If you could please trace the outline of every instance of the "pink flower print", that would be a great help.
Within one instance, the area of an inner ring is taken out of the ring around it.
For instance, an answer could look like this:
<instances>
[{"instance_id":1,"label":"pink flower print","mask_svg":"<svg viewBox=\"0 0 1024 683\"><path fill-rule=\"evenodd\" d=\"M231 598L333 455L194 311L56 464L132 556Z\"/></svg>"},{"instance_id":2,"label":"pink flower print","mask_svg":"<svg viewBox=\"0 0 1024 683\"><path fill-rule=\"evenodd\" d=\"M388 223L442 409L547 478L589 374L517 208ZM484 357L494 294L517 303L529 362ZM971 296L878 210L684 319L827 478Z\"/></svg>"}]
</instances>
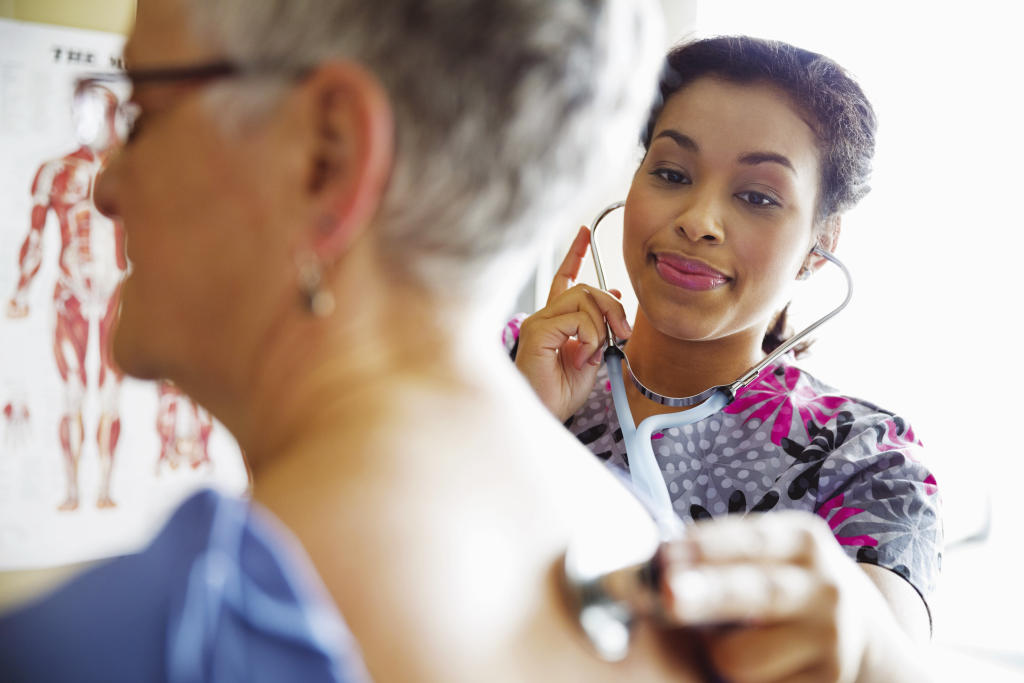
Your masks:
<instances>
[{"instance_id":1,"label":"pink flower print","mask_svg":"<svg viewBox=\"0 0 1024 683\"><path fill-rule=\"evenodd\" d=\"M724 409L726 413L735 414L755 408L744 420L758 419L765 423L775 414L770 436L772 442L781 446L783 438L789 437L794 413L799 415L801 424L806 428L807 422L817 420L816 424L823 425L836 416L848 399L842 396L817 394L808 384L799 385L800 372L797 368L789 366L768 366L755 381L740 391L734 401Z\"/></svg>"},{"instance_id":2,"label":"pink flower print","mask_svg":"<svg viewBox=\"0 0 1024 683\"><path fill-rule=\"evenodd\" d=\"M817 514L825 520L833 532L848 519L866 511L864 509L853 507L842 507L845 494L841 494L826 502L817 510ZM864 546L878 546L878 540L865 534L854 536L834 536L841 545Z\"/></svg>"},{"instance_id":3,"label":"pink flower print","mask_svg":"<svg viewBox=\"0 0 1024 683\"><path fill-rule=\"evenodd\" d=\"M506 324L502 331L502 343L506 348L511 349L519 338L521 325L526 315L520 314L515 317Z\"/></svg>"},{"instance_id":4,"label":"pink flower print","mask_svg":"<svg viewBox=\"0 0 1024 683\"><path fill-rule=\"evenodd\" d=\"M920 440L916 438L912 428L901 417L893 417L874 427L878 437L877 441L879 452L898 450L912 462L919 463L920 461L915 455L918 447L922 447ZM922 482L927 495L934 495L937 491L937 483L933 475L929 474L927 478Z\"/></svg>"},{"instance_id":5,"label":"pink flower print","mask_svg":"<svg viewBox=\"0 0 1024 683\"><path fill-rule=\"evenodd\" d=\"M908 457L917 462L911 453L915 450L907 446L922 446L921 442L916 437L912 428L902 418L894 417L884 421L883 425L875 426L878 436L878 443L879 451L904 450Z\"/></svg>"}]
</instances>

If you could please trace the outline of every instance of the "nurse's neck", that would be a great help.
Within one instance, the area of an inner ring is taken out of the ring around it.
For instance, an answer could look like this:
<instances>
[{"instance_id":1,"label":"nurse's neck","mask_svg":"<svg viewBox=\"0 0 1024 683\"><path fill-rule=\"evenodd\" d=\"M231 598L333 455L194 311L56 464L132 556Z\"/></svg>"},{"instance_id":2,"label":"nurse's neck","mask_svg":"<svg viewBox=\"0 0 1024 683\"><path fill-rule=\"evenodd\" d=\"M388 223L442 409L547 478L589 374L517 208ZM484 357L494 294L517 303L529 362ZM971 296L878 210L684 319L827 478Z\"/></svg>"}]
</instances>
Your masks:
<instances>
[{"instance_id":1,"label":"nurse's neck","mask_svg":"<svg viewBox=\"0 0 1024 683\"><path fill-rule=\"evenodd\" d=\"M643 313L639 311L629 340L624 349L635 376L649 388L663 395L678 397L695 395L712 386L732 383L765 357L760 347L764 332L760 326L721 338L697 341L680 339L667 335L655 328ZM679 411L679 409L660 405L642 397L629 380L626 380L627 393L636 424L649 415Z\"/></svg>"}]
</instances>

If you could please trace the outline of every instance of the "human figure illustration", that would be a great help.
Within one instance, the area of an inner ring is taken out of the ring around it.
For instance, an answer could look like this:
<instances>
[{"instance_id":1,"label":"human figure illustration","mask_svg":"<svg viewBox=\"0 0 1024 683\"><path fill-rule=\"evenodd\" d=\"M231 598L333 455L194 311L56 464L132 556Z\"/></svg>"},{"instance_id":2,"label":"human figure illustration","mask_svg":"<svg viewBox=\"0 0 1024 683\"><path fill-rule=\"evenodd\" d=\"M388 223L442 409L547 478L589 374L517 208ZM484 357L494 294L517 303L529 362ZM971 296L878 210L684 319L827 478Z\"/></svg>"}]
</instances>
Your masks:
<instances>
[{"instance_id":1,"label":"human figure illustration","mask_svg":"<svg viewBox=\"0 0 1024 683\"><path fill-rule=\"evenodd\" d=\"M194 470L204 465L213 468L208 451L210 437L213 427L213 420L211 415L169 381L161 381L157 383L158 403L156 427L160 440L160 454L155 468L158 475L165 464L173 470L185 462Z\"/></svg>"},{"instance_id":2,"label":"human figure illustration","mask_svg":"<svg viewBox=\"0 0 1024 683\"><path fill-rule=\"evenodd\" d=\"M60 226L59 270L53 294L55 317L53 352L64 390L59 432L66 477L66 495L58 509L73 510L79 506L78 468L84 440L83 410L90 374L86 364L91 322L98 318L99 367L95 377L99 401L97 437L101 481L96 505L101 508L115 507L110 490L113 461L120 430L118 404L121 374L112 361L109 346L111 329L118 310L120 282L127 266L121 227L95 211L92 194L94 178L119 139L114 120L119 101L109 89L88 81L77 89L72 107L78 148L65 156L41 163L32 183L31 225L19 254L19 277L6 311L8 318L26 318L29 314L28 291L43 262L42 239L49 211L53 211Z\"/></svg>"},{"instance_id":3,"label":"human figure illustration","mask_svg":"<svg viewBox=\"0 0 1024 683\"><path fill-rule=\"evenodd\" d=\"M19 449L25 446L29 439L31 428L31 414L27 403L23 400L16 398L11 398L3 402L0 412L4 426L4 439L3 443L5 447L12 450Z\"/></svg>"}]
</instances>

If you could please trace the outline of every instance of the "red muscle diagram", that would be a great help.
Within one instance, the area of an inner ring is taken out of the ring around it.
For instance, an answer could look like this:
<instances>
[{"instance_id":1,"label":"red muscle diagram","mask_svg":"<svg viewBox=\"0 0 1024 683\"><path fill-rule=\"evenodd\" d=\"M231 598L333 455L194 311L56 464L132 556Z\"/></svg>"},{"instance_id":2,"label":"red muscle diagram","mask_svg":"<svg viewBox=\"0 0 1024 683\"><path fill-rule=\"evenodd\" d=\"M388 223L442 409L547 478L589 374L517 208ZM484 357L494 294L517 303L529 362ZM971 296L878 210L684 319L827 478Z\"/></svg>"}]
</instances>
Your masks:
<instances>
[{"instance_id":1,"label":"red muscle diagram","mask_svg":"<svg viewBox=\"0 0 1024 683\"><path fill-rule=\"evenodd\" d=\"M76 112L76 134L81 146L65 156L42 163L33 178L30 228L19 253L19 278L6 310L8 318L23 318L29 316L29 289L43 262L42 238L48 215L53 212L60 229L59 269L53 295L55 319L52 351L63 386L63 398L58 428L65 472L65 495L59 509L72 510L79 506L78 468L84 442L83 407L90 380L86 357L90 336L98 337L100 364L94 375L100 410L96 435L100 465L100 483L97 507L114 507L109 485L120 431L119 400L121 377L110 356L110 335L118 308L120 282L126 268L121 227L98 213L92 202L93 179L118 140L115 124L116 96L102 86L92 85L102 91L88 99L91 105L101 103L97 111ZM89 332L93 322L98 332Z\"/></svg>"},{"instance_id":2,"label":"red muscle diagram","mask_svg":"<svg viewBox=\"0 0 1024 683\"><path fill-rule=\"evenodd\" d=\"M25 400L15 399L9 399L4 402L0 411L4 426L4 445L11 449L19 449L25 446L30 439L31 417L29 408Z\"/></svg>"},{"instance_id":3,"label":"red muscle diagram","mask_svg":"<svg viewBox=\"0 0 1024 683\"><path fill-rule=\"evenodd\" d=\"M183 463L196 470L201 466L213 467L208 453L209 441L213 428L212 416L169 382L162 381L157 383L158 403L156 426L160 441L160 454L155 468L158 475L164 465L176 470Z\"/></svg>"}]
</instances>

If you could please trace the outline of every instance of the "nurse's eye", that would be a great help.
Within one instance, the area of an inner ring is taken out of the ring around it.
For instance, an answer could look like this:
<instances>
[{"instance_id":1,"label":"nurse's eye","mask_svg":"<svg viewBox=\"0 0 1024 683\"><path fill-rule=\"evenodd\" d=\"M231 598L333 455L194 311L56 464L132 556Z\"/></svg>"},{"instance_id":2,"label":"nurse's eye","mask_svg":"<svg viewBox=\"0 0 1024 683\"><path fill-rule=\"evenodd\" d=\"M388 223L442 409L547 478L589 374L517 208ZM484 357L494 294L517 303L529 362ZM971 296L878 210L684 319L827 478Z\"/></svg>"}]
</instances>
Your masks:
<instances>
[{"instance_id":1,"label":"nurse's eye","mask_svg":"<svg viewBox=\"0 0 1024 683\"><path fill-rule=\"evenodd\" d=\"M686 174L676 169L664 168L657 168L650 172L651 175L659 178L665 182L671 184L691 184L691 181Z\"/></svg>"},{"instance_id":2,"label":"nurse's eye","mask_svg":"<svg viewBox=\"0 0 1024 683\"><path fill-rule=\"evenodd\" d=\"M736 197L749 204L756 207L761 207L780 206L779 202L766 194L754 191L746 191L737 194Z\"/></svg>"}]
</instances>

